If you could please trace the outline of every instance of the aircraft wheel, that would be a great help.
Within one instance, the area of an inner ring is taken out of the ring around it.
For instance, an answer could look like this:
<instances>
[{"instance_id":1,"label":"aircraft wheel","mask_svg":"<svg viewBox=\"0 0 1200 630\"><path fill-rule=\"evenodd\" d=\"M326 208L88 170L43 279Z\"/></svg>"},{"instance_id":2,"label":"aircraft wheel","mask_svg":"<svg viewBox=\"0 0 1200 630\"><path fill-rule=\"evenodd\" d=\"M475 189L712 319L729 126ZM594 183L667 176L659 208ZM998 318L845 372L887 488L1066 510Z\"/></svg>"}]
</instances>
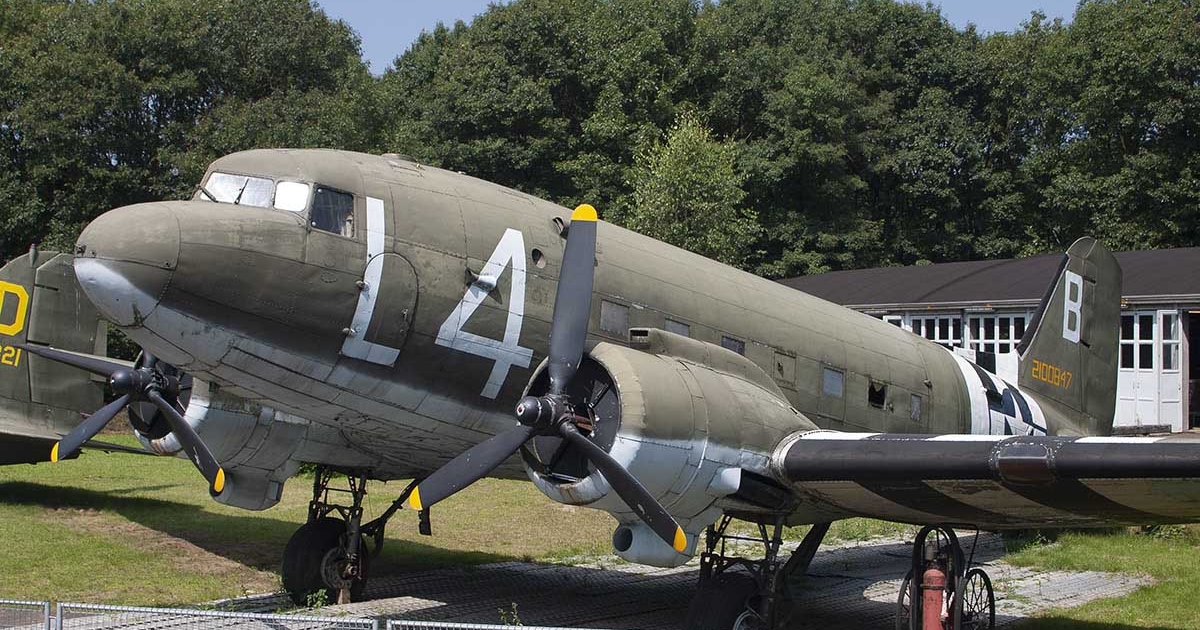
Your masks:
<instances>
[{"instance_id":1,"label":"aircraft wheel","mask_svg":"<svg viewBox=\"0 0 1200 630\"><path fill-rule=\"evenodd\" d=\"M340 543L346 529L346 522L335 518L325 517L301 526L290 539L285 549L281 573L284 588L293 602L299 606L311 606L317 603L332 604L337 603L337 592L328 576L337 574L331 567L341 559ZM360 601L366 583L368 563L364 546L360 544L363 574L352 582L350 589L352 601Z\"/></svg>"},{"instance_id":2,"label":"aircraft wheel","mask_svg":"<svg viewBox=\"0 0 1200 630\"><path fill-rule=\"evenodd\" d=\"M694 630L749 630L753 622L749 617L749 608L758 598L758 586L753 577L744 573L733 572L720 574L711 584L698 590L693 599L685 620L685 629Z\"/></svg>"}]
</instances>

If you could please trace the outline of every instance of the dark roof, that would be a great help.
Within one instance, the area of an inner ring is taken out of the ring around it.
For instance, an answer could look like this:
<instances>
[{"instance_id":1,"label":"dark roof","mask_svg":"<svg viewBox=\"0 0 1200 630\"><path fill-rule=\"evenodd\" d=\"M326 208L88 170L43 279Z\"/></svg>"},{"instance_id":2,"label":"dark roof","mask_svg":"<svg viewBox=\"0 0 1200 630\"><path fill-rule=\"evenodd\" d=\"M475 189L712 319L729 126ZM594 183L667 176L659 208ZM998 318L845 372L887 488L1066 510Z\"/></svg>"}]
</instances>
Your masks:
<instances>
[{"instance_id":1,"label":"dark roof","mask_svg":"<svg viewBox=\"0 0 1200 630\"><path fill-rule=\"evenodd\" d=\"M1060 253L1025 258L949 263L904 267L890 267L832 272L780 280L782 284L838 304L857 307L942 304L946 305L965 304L1037 303L1054 275L1062 258ZM1143 302L1200 301L1200 247L1175 249L1122 252L1115 254L1123 269L1123 294L1128 301Z\"/></svg>"}]
</instances>

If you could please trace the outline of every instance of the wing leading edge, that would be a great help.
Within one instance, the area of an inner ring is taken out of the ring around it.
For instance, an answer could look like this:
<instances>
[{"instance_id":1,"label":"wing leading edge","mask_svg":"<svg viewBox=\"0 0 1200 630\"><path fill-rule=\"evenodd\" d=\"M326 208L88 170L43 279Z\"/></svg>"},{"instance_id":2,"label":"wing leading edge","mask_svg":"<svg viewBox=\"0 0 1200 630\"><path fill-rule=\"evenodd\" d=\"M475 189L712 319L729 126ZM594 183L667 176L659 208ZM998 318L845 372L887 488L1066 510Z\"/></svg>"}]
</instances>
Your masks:
<instances>
[{"instance_id":1,"label":"wing leading edge","mask_svg":"<svg viewBox=\"0 0 1200 630\"><path fill-rule=\"evenodd\" d=\"M902 522L951 524L993 529L1200 522L1200 440L1184 436L1150 437L1096 437L874 434L817 431L794 436L781 445L773 459L774 473L792 487L802 501L799 513L860 515Z\"/></svg>"}]
</instances>

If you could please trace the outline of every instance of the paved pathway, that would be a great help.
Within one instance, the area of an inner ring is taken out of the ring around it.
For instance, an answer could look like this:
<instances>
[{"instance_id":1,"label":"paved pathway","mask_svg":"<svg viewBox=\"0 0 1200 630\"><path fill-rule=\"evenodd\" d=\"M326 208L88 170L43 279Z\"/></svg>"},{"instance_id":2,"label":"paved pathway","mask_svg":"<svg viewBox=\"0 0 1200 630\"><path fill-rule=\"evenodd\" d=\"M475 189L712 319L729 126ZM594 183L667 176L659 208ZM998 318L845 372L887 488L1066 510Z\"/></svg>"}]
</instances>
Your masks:
<instances>
[{"instance_id":1,"label":"paved pathway","mask_svg":"<svg viewBox=\"0 0 1200 630\"><path fill-rule=\"evenodd\" d=\"M674 630L680 628L698 577L696 563L673 569L659 569L625 563L611 556L572 565L552 565L514 562L417 572L376 578L369 583L366 594L371 601L323 608L319 614L366 616L379 618L484 623L499 623L514 604L521 624L602 628ZM891 628L900 580L908 568L909 546L904 540L878 540L823 547L815 558L798 597L801 617L788 627L832 629ZM1144 576L1090 572L1041 572L1015 567L998 559L1004 554L999 536L981 534L974 560L986 568L996 588L998 627L1044 609L1076 606L1097 598L1119 596L1151 582ZM279 595L230 601L237 609L271 611L287 604ZM962 540L967 553L972 538Z\"/></svg>"}]
</instances>

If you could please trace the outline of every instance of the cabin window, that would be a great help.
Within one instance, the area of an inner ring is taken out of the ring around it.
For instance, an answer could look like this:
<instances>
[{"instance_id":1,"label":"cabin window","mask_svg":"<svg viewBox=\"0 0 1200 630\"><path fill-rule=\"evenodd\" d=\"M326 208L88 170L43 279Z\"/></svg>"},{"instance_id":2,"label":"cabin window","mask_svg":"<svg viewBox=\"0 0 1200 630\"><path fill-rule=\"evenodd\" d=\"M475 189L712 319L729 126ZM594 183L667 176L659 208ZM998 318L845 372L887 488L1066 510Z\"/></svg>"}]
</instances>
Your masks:
<instances>
[{"instance_id":1,"label":"cabin window","mask_svg":"<svg viewBox=\"0 0 1200 630\"><path fill-rule=\"evenodd\" d=\"M304 183L283 181L278 183L275 193L274 208L294 212L301 212L307 207L310 193L310 186Z\"/></svg>"},{"instance_id":2,"label":"cabin window","mask_svg":"<svg viewBox=\"0 0 1200 630\"><path fill-rule=\"evenodd\" d=\"M216 202L240 204L265 208L271 208L274 189L274 183L271 179L242 175L237 175L218 172L212 172L209 177L204 189L214 197ZM199 192L200 198L207 198L204 192Z\"/></svg>"},{"instance_id":3,"label":"cabin window","mask_svg":"<svg viewBox=\"0 0 1200 630\"><path fill-rule=\"evenodd\" d=\"M878 408L883 408L886 402L887 386L883 383L875 381L871 381L869 385L868 394L868 402L870 406Z\"/></svg>"},{"instance_id":4,"label":"cabin window","mask_svg":"<svg viewBox=\"0 0 1200 630\"><path fill-rule=\"evenodd\" d=\"M690 325L674 320L668 318L665 321L665 331L684 336L690 336Z\"/></svg>"},{"instance_id":5,"label":"cabin window","mask_svg":"<svg viewBox=\"0 0 1200 630\"><path fill-rule=\"evenodd\" d=\"M914 394L910 394L910 419L915 422L920 421L922 413L922 399L920 395Z\"/></svg>"},{"instance_id":6,"label":"cabin window","mask_svg":"<svg viewBox=\"0 0 1200 630\"><path fill-rule=\"evenodd\" d=\"M721 343L722 347L735 352L741 355L745 355L745 342L741 340L727 336L722 336Z\"/></svg>"},{"instance_id":7,"label":"cabin window","mask_svg":"<svg viewBox=\"0 0 1200 630\"><path fill-rule=\"evenodd\" d=\"M353 214L353 198L350 194L319 186L314 197L310 218L312 227L316 229L348 237L354 237Z\"/></svg>"},{"instance_id":8,"label":"cabin window","mask_svg":"<svg viewBox=\"0 0 1200 630\"><path fill-rule=\"evenodd\" d=\"M629 315L627 306L611 302L606 300L601 300L600 325L601 330L608 333L624 337L627 333L629 326Z\"/></svg>"},{"instance_id":9,"label":"cabin window","mask_svg":"<svg viewBox=\"0 0 1200 630\"><path fill-rule=\"evenodd\" d=\"M841 398L843 394L844 384L844 376L843 372L827 367L823 368L822 391L824 395Z\"/></svg>"}]
</instances>

